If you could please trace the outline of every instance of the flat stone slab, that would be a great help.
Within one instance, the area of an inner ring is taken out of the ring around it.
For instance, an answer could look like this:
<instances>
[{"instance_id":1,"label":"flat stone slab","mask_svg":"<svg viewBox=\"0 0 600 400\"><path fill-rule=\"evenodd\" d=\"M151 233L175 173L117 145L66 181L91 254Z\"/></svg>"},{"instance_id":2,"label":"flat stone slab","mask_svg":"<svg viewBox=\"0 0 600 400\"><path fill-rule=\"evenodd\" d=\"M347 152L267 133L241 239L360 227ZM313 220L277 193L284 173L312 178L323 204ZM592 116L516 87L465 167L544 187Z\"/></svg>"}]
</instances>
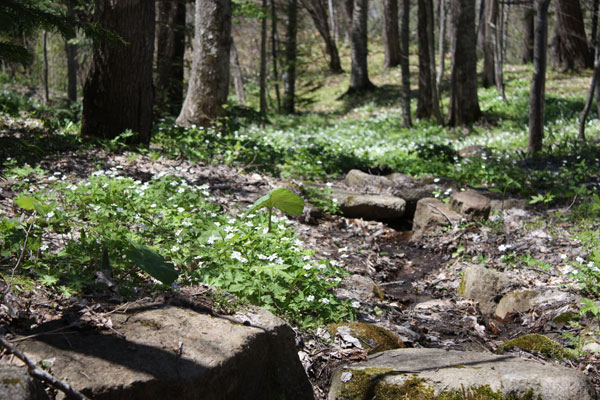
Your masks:
<instances>
[{"instance_id":1,"label":"flat stone slab","mask_svg":"<svg viewBox=\"0 0 600 400\"><path fill-rule=\"evenodd\" d=\"M362 218L368 220L389 220L401 218L405 215L406 202L404 199L390 195L366 194L362 194L345 191L335 190L332 196L337 199L340 208L344 216L350 218Z\"/></svg>"},{"instance_id":2,"label":"flat stone slab","mask_svg":"<svg viewBox=\"0 0 600 400\"><path fill-rule=\"evenodd\" d=\"M354 397L349 397L357 400L377 398L379 393L385 393L392 398L414 398L405 395L412 393L418 388L426 394L459 393L464 389L474 393L485 390L504 396L531 396L526 398L549 400L588 400L597 399L597 395L590 379L581 372L564 367L525 360L509 356L500 356L487 353L451 351L440 349L404 349L390 350L370 356L368 360L338 369L334 372L328 400L342 399L351 392Z\"/></svg>"},{"instance_id":3,"label":"flat stone slab","mask_svg":"<svg viewBox=\"0 0 600 400\"><path fill-rule=\"evenodd\" d=\"M159 303L132 308L125 314L111 314L113 327L125 337L106 331L63 331L58 334L43 335L18 343L18 347L35 361L48 360L52 373L86 395L96 400L199 399L264 399L267 392L273 398L290 399L314 399L312 387L297 356L293 330L280 319L265 310L254 308L232 319L198 312L190 308ZM48 331L58 326L49 323L41 329Z\"/></svg>"}]
</instances>

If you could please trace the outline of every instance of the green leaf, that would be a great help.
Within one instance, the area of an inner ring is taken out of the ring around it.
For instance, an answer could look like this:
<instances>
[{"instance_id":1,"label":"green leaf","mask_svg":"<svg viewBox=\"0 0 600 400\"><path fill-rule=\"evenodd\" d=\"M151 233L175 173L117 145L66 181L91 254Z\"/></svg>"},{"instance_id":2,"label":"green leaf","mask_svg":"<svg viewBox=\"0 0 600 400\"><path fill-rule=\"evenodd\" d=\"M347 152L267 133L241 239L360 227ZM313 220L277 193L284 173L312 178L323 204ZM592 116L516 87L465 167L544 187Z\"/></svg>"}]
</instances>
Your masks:
<instances>
[{"instance_id":1,"label":"green leaf","mask_svg":"<svg viewBox=\"0 0 600 400\"><path fill-rule=\"evenodd\" d=\"M277 188L270 191L265 195L258 199L247 211L244 216L249 214L254 211L264 207L271 209L276 208L283 212L293 216L297 216L301 214L304 208L304 200L287 189L285 188Z\"/></svg>"},{"instance_id":2,"label":"green leaf","mask_svg":"<svg viewBox=\"0 0 600 400\"><path fill-rule=\"evenodd\" d=\"M40 203L39 200L29 196L19 196L15 201L18 207L19 207L26 210L34 210L39 203Z\"/></svg>"},{"instance_id":3,"label":"green leaf","mask_svg":"<svg viewBox=\"0 0 600 400\"><path fill-rule=\"evenodd\" d=\"M154 278L168 285L174 282L179 275L172 265L166 263L163 257L149 247L131 242L132 248L126 253L127 257L141 269Z\"/></svg>"},{"instance_id":4,"label":"green leaf","mask_svg":"<svg viewBox=\"0 0 600 400\"><path fill-rule=\"evenodd\" d=\"M271 196L270 198L271 190L269 193L261 197L257 200L255 202L246 212L243 217L245 217L254 211L264 207L271 208L272 208L270 201L271 201Z\"/></svg>"}]
</instances>

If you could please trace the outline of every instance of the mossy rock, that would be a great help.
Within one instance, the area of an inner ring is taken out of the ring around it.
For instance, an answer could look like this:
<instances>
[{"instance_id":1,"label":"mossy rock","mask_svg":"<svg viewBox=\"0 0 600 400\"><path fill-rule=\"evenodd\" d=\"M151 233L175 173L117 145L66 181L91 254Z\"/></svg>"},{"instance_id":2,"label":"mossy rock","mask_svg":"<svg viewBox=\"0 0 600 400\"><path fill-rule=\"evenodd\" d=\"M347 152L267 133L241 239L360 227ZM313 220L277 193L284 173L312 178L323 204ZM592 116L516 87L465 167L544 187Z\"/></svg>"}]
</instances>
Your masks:
<instances>
[{"instance_id":1,"label":"mossy rock","mask_svg":"<svg viewBox=\"0 0 600 400\"><path fill-rule=\"evenodd\" d=\"M384 351L406 347L400 340L397 335L384 328L374 324L359 322L352 322L350 323L338 323L329 325L328 329L331 336L335 336L339 327L347 327L350 329L352 336L359 340L363 347L367 350L369 354L373 354Z\"/></svg>"},{"instance_id":2,"label":"mossy rock","mask_svg":"<svg viewBox=\"0 0 600 400\"><path fill-rule=\"evenodd\" d=\"M564 348L561 344L541 334L525 334L527 335L512 339L499 346L496 353L501 353L506 350L512 348L519 348L528 351L535 351L540 353L545 357L559 360L568 359L574 359L575 357L574 353L568 349Z\"/></svg>"},{"instance_id":3,"label":"mossy rock","mask_svg":"<svg viewBox=\"0 0 600 400\"><path fill-rule=\"evenodd\" d=\"M567 311L567 312L562 313L557 316L552 321L558 324L568 324L572 322L572 321L576 321L580 319L580 315L577 313L571 311Z\"/></svg>"}]
</instances>

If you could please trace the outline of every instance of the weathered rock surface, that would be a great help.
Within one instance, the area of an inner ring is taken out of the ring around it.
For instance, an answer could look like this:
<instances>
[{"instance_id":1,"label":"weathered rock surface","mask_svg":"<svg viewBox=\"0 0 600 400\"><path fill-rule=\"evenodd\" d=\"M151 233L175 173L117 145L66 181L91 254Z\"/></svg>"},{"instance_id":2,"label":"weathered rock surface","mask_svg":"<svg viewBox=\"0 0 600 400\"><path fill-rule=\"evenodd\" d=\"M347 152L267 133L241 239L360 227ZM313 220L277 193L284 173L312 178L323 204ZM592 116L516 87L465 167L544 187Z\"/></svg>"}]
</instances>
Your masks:
<instances>
[{"instance_id":1,"label":"weathered rock surface","mask_svg":"<svg viewBox=\"0 0 600 400\"><path fill-rule=\"evenodd\" d=\"M426 398L442 392L459 394L466 390L473 394L486 389L505 396L526 396L548 400L587 400L598 399L592 382L583 374L572 369L525 360L508 356L498 356L487 353L450 351L441 349L422 349L413 348L392 350L370 356L367 361L340 368L333 375L332 384L328 400L344 399L344 395L352 394L352 399L365 399L378 398L385 392L389 398ZM420 394L419 397L406 397L408 394Z\"/></svg>"},{"instance_id":2,"label":"weathered rock surface","mask_svg":"<svg viewBox=\"0 0 600 400\"><path fill-rule=\"evenodd\" d=\"M509 198L504 200L494 199L490 200L491 211L496 211L509 210L514 208L517 209L527 209L528 203L526 199Z\"/></svg>"},{"instance_id":3,"label":"weathered rock surface","mask_svg":"<svg viewBox=\"0 0 600 400\"><path fill-rule=\"evenodd\" d=\"M45 392L43 384L29 375L26 367L20 367L2 362L0 362L0 399L13 400L48 400L49 398Z\"/></svg>"},{"instance_id":4,"label":"weathered rock surface","mask_svg":"<svg viewBox=\"0 0 600 400\"><path fill-rule=\"evenodd\" d=\"M372 175L361 171L356 169L353 169L348 172L343 182L348 186L353 187L373 187L388 188L394 185L393 181L384 176Z\"/></svg>"},{"instance_id":5,"label":"weathered rock surface","mask_svg":"<svg viewBox=\"0 0 600 400\"><path fill-rule=\"evenodd\" d=\"M543 291L529 290L520 290L509 292L501 298L493 315L501 321L506 321L516 314L526 312L534 307L559 308L564 305L574 304L578 303L576 296L566 292L561 291L557 289L548 289Z\"/></svg>"},{"instance_id":6,"label":"weathered rock surface","mask_svg":"<svg viewBox=\"0 0 600 400\"><path fill-rule=\"evenodd\" d=\"M390 220L402 218L405 212L406 202L404 199L390 195L365 194L361 194L345 191L335 190L332 196L337 199L340 208L344 216L351 218L361 218L369 220Z\"/></svg>"},{"instance_id":7,"label":"weathered rock surface","mask_svg":"<svg viewBox=\"0 0 600 400\"><path fill-rule=\"evenodd\" d=\"M498 271L495 271L476 264L463 264L463 276L458 290L458 294L463 297L475 300L479 303L480 311L485 315L490 316L495 312L497 305L497 300L514 284L508 276Z\"/></svg>"},{"instance_id":8,"label":"weathered rock surface","mask_svg":"<svg viewBox=\"0 0 600 400\"><path fill-rule=\"evenodd\" d=\"M450 208L454 211L460 214L468 220L481 219L487 219L490 213L491 207L489 199L475 191L471 190L463 192L455 192L450 197Z\"/></svg>"},{"instance_id":9,"label":"weathered rock surface","mask_svg":"<svg viewBox=\"0 0 600 400\"><path fill-rule=\"evenodd\" d=\"M418 240L424 235L432 232L438 228L452 224L457 223L461 220L461 216L452 210L451 210L449 206L438 199L434 198L423 198L417 204L417 206L413 220L413 240Z\"/></svg>"},{"instance_id":10,"label":"weathered rock surface","mask_svg":"<svg viewBox=\"0 0 600 400\"><path fill-rule=\"evenodd\" d=\"M161 303L142 306L128 310L127 314L112 314L113 328L125 336L102 332L77 332L77 334L43 335L19 343L18 347L36 361L53 359L52 373L90 397L103 400L192 399L263 399L268 398L313 399L313 392L296 352L293 330L281 320L264 310L255 308L233 317L235 321L228 318L201 313L186 307L178 307ZM48 323L42 330L50 330L58 326Z\"/></svg>"},{"instance_id":11,"label":"weathered rock surface","mask_svg":"<svg viewBox=\"0 0 600 400\"><path fill-rule=\"evenodd\" d=\"M376 299L383 299L383 293L381 289L371 278L356 274L353 275L346 277L335 290L336 297L343 300L354 300L364 302L370 302Z\"/></svg>"},{"instance_id":12,"label":"weathered rock surface","mask_svg":"<svg viewBox=\"0 0 600 400\"><path fill-rule=\"evenodd\" d=\"M369 354L373 354L384 351L405 347L399 336L386 328L371 323L359 322L348 322L346 323L333 324L329 326L329 332L331 336L335 338L334 340L342 342L340 347L348 347L353 346L360 349L366 350Z\"/></svg>"}]
</instances>

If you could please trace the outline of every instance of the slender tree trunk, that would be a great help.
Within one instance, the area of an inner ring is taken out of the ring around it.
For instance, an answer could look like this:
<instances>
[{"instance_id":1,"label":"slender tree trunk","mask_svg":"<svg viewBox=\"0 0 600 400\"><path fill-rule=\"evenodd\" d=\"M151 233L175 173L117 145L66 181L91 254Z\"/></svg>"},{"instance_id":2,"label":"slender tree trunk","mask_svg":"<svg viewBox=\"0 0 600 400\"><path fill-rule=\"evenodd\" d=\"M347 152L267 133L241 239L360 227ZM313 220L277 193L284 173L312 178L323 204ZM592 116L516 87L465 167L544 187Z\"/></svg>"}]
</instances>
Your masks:
<instances>
[{"instance_id":1,"label":"slender tree trunk","mask_svg":"<svg viewBox=\"0 0 600 400\"><path fill-rule=\"evenodd\" d=\"M598 56L598 49L596 49L595 62L595 66L593 76L591 82L590 89L587 101L581 116L580 121L578 137L579 140L584 141L586 140L585 133L585 126L587 118L591 109L595 91L598 86L598 82L600 74L600 60Z\"/></svg>"},{"instance_id":2,"label":"slender tree trunk","mask_svg":"<svg viewBox=\"0 0 600 400\"><path fill-rule=\"evenodd\" d=\"M243 106L247 105L245 88L244 83L244 78L242 69L240 64L239 57L235 43L232 38L231 45L231 50L230 59L231 71L234 83L235 90L238 103Z\"/></svg>"},{"instance_id":3,"label":"slender tree trunk","mask_svg":"<svg viewBox=\"0 0 600 400\"><path fill-rule=\"evenodd\" d=\"M593 56L588 45L584 27L583 14L579 0L557 0L556 5L556 13L555 34L553 42L552 62L564 71L576 69L589 68L593 66Z\"/></svg>"},{"instance_id":4,"label":"slender tree trunk","mask_svg":"<svg viewBox=\"0 0 600 400\"><path fill-rule=\"evenodd\" d=\"M485 38L487 26L486 19L486 2L489 0L479 0L479 11L477 29L477 48L483 50L485 45Z\"/></svg>"},{"instance_id":5,"label":"slender tree trunk","mask_svg":"<svg viewBox=\"0 0 600 400\"><path fill-rule=\"evenodd\" d=\"M278 59L278 55L277 24L277 17L275 4L275 0L271 0L271 18L272 22L271 33L272 55L273 73L273 77L274 85L276 96L277 112L280 113L281 111L281 100L279 84Z\"/></svg>"},{"instance_id":6,"label":"slender tree trunk","mask_svg":"<svg viewBox=\"0 0 600 400\"><path fill-rule=\"evenodd\" d=\"M77 99L77 71L78 67L77 56L77 46L69 42L74 37L65 37L65 49L67 64L67 93L69 102L75 102ZM73 16L74 12L71 6L67 5L67 16Z\"/></svg>"},{"instance_id":7,"label":"slender tree trunk","mask_svg":"<svg viewBox=\"0 0 600 400\"><path fill-rule=\"evenodd\" d=\"M445 48L446 26L446 17L447 13L446 4L447 6L446 0L440 0L439 5L439 26L438 49L438 55L439 61L437 74L436 79L436 85L439 94L441 91L441 85L444 73L445 67Z\"/></svg>"},{"instance_id":8,"label":"slender tree trunk","mask_svg":"<svg viewBox=\"0 0 600 400\"><path fill-rule=\"evenodd\" d=\"M496 62L495 57L495 44L498 16L498 0L485 0L483 3L485 8L484 13L485 29L483 50L484 54L484 60L482 76L482 86L486 88L495 85L495 66Z\"/></svg>"},{"instance_id":9,"label":"slender tree trunk","mask_svg":"<svg viewBox=\"0 0 600 400\"><path fill-rule=\"evenodd\" d=\"M390 68L398 66L400 63L400 44L398 18L398 0L384 0L384 49L385 53L384 64L385 68Z\"/></svg>"},{"instance_id":10,"label":"slender tree trunk","mask_svg":"<svg viewBox=\"0 0 600 400\"><path fill-rule=\"evenodd\" d=\"M409 28L410 16L410 0L402 0L403 7L401 25L401 34L400 59L401 63L402 85L401 95L403 126L408 127L412 126L410 102L411 102L410 74L409 61L409 38L410 32Z\"/></svg>"},{"instance_id":11,"label":"slender tree trunk","mask_svg":"<svg viewBox=\"0 0 600 400\"><path fill-rule=\"evenodd\" d=\"M450 111L448 124L452 126L467 125L477 121L481 115L478 101L477 86L476 55L476 39L474 22L475 12L475 0L451 0L451 11L453 26L452 55L452 66L450 96Z\"/></svg>"},{"instance_id":12,"label":"slender tree trunk","mask_svg":"<svg viewBox=\"0 0 600 400\"><path fill-rule=\"evenodd\" d=\"M328 0L328 8L330 20L330 24L332 37L333 42L337 50L337 45L336 40L337 30L335 14L334 1L332 0Z\"/></svg>"},{"instance_id":13,"label":"slender tree trunk","mask_svg":"<svg viewBox=\"0 0 600 400\"><path fill-rule=\"evenodd\" d=\"M156 32L156 64L155 93L155 107L159 115L169 114L177 115L181 109L183 101L184 58L185 44L185 27L186 9L184 0L158 0L156 4L157 23Z\"/></svg>"},{"instance_id":14,"label":"slender tree trunk","mask_svg":"<svg viewBox=\"0 0 600 400\"><path fill-rule=\"evenodd\" d=\"M47 103L49 102L49 67L48 63L47 44L47 32L43 31L42 37L43 47L43 73L44 95L44 102Z\"/></svg>"},{"instance_id":15,"label":"slender tree trunk","mask_svg":"<svg viewBox=\"0 0 600 400\"><path fill-rule=\"evenodd\" d=\"M591 28L590 43L592 44L592 48L596 49L596 44L598 37L598 17L600 2L600 0L593 0L592 6L591 19Z\"/></svg>"},{"instance_id":16,"label":"slender tree trunk","mask_svg":"<svg viewBox=\"0 0 600 400\"><path fill-rule=\"evenodd\" d=\"M302 0L302 3L308 12L317 30L324 41L327 54L329 58L329 68L331 73L343 73L338 51L330 26L327 7L323 0Z\"/></svg>"},{"instance_id":17,"label":"slender tree trunk","mask_svg":"<svg viewBox=\"0 0 600 400\"><path fill-rule=\"evenodd\" d=\"M439 125L443 125L443 120L440 109L440 105L438 89L435 80L436 75L435 52L435 40L434 31L435 23L433 1L431 0L427 8L427 39L428 43L430 75L431 83L430 83L432 103L432 113Z\"/></svg>"},{"instance_id":18,"label":"slender tree trunk","mask_svg":"<svg viewBox=\"0 0 600 400\"><path fill-rule=\"evenodd\" d=\"M534 69L530 93L529 110L529 142L528 149L531 154L542 150L543 139L545 98L546 61L547 50L548 25L547 24L548 8L551 0L535 0L536 17L535 24L534 47Z\"/></svg>"},{"instance_id":19,"label":"slender tree trunk","mask_svg":"<svg viewBox=\"0 0 600 400\"><path fill-rule=\"evenodd\" d=\"M100 26L119 35L126 43L119 41L102 41L94 48L92 65L84 87L84 93L81 131L83 136L91 136L105 138L114 138L129 128L139 136L128 139L132 142L150 143L153 116L153 97L152 66L154 45L155 15L154 2L142 0L121 0L117 2L109 0L98 0L94 19Z\"/></svg>"},{"instance_id":20,"label":"slender tree trunk","mask_svg":"<svg viewBox=\"0 0 600 400\"><path fill-rule=\"evenodd\" d=\"M223 106L227 101L229 86L229 68L231 41L232 8L230 0L196 0L195 11L195 28L193 61L187 93L181 112L177 120L177 125L188 126L193 124L204 127L216 125L224 114Z\"/></svg>"},{"instance_id":21,"label":"slender tree trunk","mask_svg":"<svg viewBox=\"0 0 600 400\"><path fill-rule=\"evenodd\" d=\"M350 85L347 93L357 92L376 89L368 76L368 63L367 59L368 51L367 23L368 13L368 0L355 0L352 23L352 41L351 45L352 63Z\"/></svg>"},{"instance_id":22,"label":"slender tree trunk","mask_svg":"<svg viewBox=\"0 0 600 400\"><path fill-rule=\"evenodd\" d=\"M521 58L523 64L531 63L533 60L534 34L535 8L534 7L533 0L526 0L522 7L523 9L522 23L523 43Z\"/></svg>"},{"instance_id":23,"label":"slender tree trunk","mask_svg":"<svg viewBox=\"0 0 600 400\"><path fill-rule=\"evenodd\" d=\"M262 0L262 7L264 14L261 20L261 30L260 53L259 80L259 111L264 121L267 111L266 85L267 59L267 20L266 16L267 4L267 0Z\"/></svg>"},{"instance_id":24,"label":"slender tree trunk","mask_svg":"<svg viewBox=\"0 0 600 400\"><path fill-rule=\"evenodd\" d=\"M503 77L504 46L505 18L505 9L506 5L502 3L497 13L495 26L493 30L494 36L494 69L496 86L504 102L507 102Z\"/></svg>"},{"instance_id":25,"label":"slender tree trunk","mask_svg":"<svg viewBox=\"0 0 600 400\"><path fill-rule=\"evenodd\" d=\"M352 19L354 3L354 0L341 0L343 7L342 19L344 23L344 30L345 36L344 34L344 39L347 44L351 44L352 38L351 39L352 25Z\"/></svg>"},{"instance_id":26,"label":"slender tree trunk","mask_svg":"<svg viewBox=\"0 0 600 400\"><path fill-rule=\"evenodd\" d=\"M432 90L431 87L432 83L431 68L431 53L429 48L430 44L428 34L428 8L431 4L431 0L420 0L418 3L418 49L419 73L417 107L415 116L418 118L428 118L433 116L433 103L431 95Z\"/></svg>"},{"instance_id":27,"label":"slender tree trunk","mask_svg":"<svg viewBox=\"0 0 600 400\"><path fill-rule=\"evenodd\" d=\"M296 69L297 47L297 0L287 0L287 17L286 36L285 63L283 69L283 84L284 88L283 103L283 110L285 113L292 114L295 112L295 91Z\"/></svg>"}]
</instances>

